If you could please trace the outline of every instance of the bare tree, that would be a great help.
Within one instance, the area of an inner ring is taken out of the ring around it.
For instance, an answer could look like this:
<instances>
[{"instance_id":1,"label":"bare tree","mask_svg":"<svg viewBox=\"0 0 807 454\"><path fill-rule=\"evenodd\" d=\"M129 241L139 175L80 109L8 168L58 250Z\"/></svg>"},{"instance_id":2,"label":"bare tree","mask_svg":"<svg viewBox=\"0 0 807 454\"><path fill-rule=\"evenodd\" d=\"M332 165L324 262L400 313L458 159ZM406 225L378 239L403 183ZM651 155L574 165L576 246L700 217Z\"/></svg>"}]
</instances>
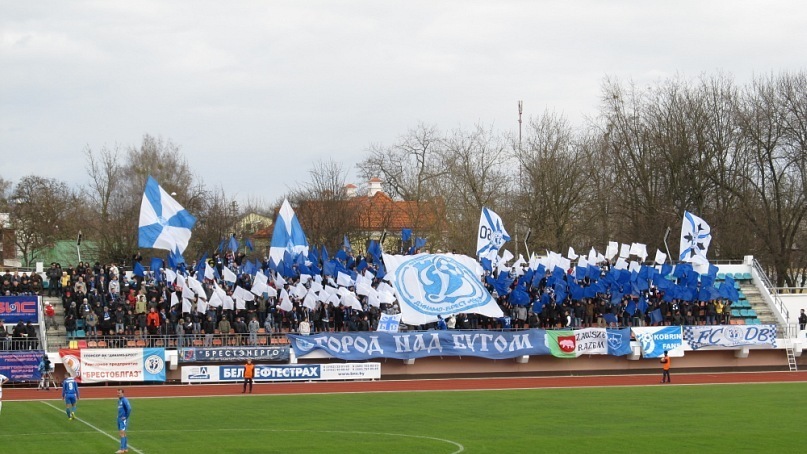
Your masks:
<instances>
[{"instance_id":1,"label":"bare tree","mask_svg":"<svg viewBox=\"0 0 807 454\"><path fill-rule=\"evenodd\" d=\"M519 207L526 223L532 231L531 241L536 247L556 250L573 245L578 232L578 227L585 224L583 205L588 197L588 175L592 157L588 153L589 149L576 141L573 130L564 117L549 112L539 117L530 120L522 147L514 147L514 155L518 162L521 174L521 183L517 188L515 205Z\"/></svg>"},{"instance_id":2,"label":"bare tree","mask_svg":"<svg viewBox=\"0 0 807 454\"><path fill-rule=\"evenodd\" d=\"M17 247L22 255L24 266L31 266L34 262L43 257L44 250L53 246L56 241L67 234L74 235L78 232L75 223L75 214L78 204L78 199L71 189L63 182L53 179L49 179L37 176L26 176L15 185L11 197L11 221L12 227L15 231L15 242Z\"/></svg>"},{"instance_id":3,"label":"bare tree","mask_svg":"<svg viewBox=\"0 0 807 454\"><path fill-rule=\"evenodd\" d=\"M190 259L192 253L197 257L204 253L216 250L221 241L234 233L234 229L239 218L242 213L236 200L226 194L223 188L218 187L208 190L203 190L197 195L202 206L197 206L197 224L193 231L190 244L185 258Z\"/></svg>"},{"instance_id":4,"label":"bare tree","mask_svg":"<svg viewBox=\"0 0 807 454\"><path fill-rule=\"evenodd\" d=\"M10 196L11 192L12 185L11 181L6 180L0 177L0 212L7 212L8 208L8 200Z\"/></svg>"},{"instance_id":5,"label":"bare tree","mask_svg":"<svg viewBox=\"0 0 807 454\"><path fill-rule=\"evenodd\" d=\"M99 259L106 261L126 261L131 254L137 250L138 222L142 196L148 176L153 176L163 188L190 212L199 218L199 214L206 208L208 194L202 182L196 179L179 146L168 140L145 135L139 147L132 146L123 151L117 146L110 148L104 147L96 153L89 148L85 148L86 166L90 181L84 191L93 208L93 215L86 222L92 235L87 238L100 242ZM165 255L164 251L154 254Z\"/></svg>"},{"instance_id":6,"label":"bare tree","mask_svg":"<svg viewBox=\"0 0 807 454\"><path fill-rule=\"evenodd\" d=\"M413 225L409 226L417 233L431 236L434 243L442 243L442 234L445 228L445 203L440 198L439 188L441 179L448 175L448 170L443 165L443 139L435 127L431 127L420 124L398 140L395 144L388 146L374 145L370 147L368 157L358 165L362 175L367 180L374 177L381 178L386 192L395 199L414 202L406 205L407 214Z\"/></svg>"},{"instance_id":7,"label":"bare tree","mask_svg":"<svg viewBox=\"0 0 807 454\"><path fill-rule=\"evenodd\" d=\"M121 186L123 178L123 169L120 162L121 158L121 150L117 145L112 148L102 147L96 155L88 145L84 151L89 182L82 192L93 215L84 220L84 232L88 237L97 241L101 259L105 261L115 257L114 251L119 252L120 231L115 228L119 226L118 222L122 214L111 209L117 205L115 198L121 196Z\"/></svg>"},{"instance_id":8,"label":"bare tree","mask_svg":"<svg viewBox=\"0 0 807 454\"><path fill-rule=\"evenodd\" d=\"M807 136L807 130L799 119L807 111L803 94L799 98L792 89L804 91L807 87L803 78L786 74L778 77L758 78L742 93L742 100L737 113L739 126L742 136L739 141L736 155L737 169L732 175L734 184L723 187L735 195L739 202L739 211L761 243L761 253L775 273L777 285L795 286L796 280L792 268L796 240L804 230L804 221L807 211L805 166L807 151L803 138Z\"/></svg>"},{"instance_id":9,"label":"bare tree","mask_svg":"<svg viewBox=\"0 0 807 454\"><path fill-rule=\"evenodd\" d=\"M619 195L614 198L613 211L609 214L620 220L617 226L618 241L646 241L663 229L671 217L668 176L672 172L671 165L672 157L660 152L658 145L660 131L655 122L661 114L652 110L654 96L658 100L659 96L637 90L635 86L624 87L615 81L607 80L604 87L603 100L603 116L607 125L605 135L610 155L609 162L613 166L614 178L612 190Z\"/></svg>"},{"instance_id":10,"label":"bare tree","mask_svg":"<svg viewBox=\"0 0 807 454\"><path fill-rule=\"evenodd\" d=\"M457 250L470 255L475 255L476 237L473 233L477 228L482 207L495 209L500 205L504 207L510 188L511 175L506 171L508 152L506 141L492 130L478 125L471 131L455 130L444 141L441 153L441 165L447 172L437 185L441 197L445 202L445 217L447 221L446 244Z\"/></svg>"},{"instance_id":11,"label":"bare tree","mask_svg":"<svg viewBox=\"0 0 807 454\"><path fill-rule=\"evenodd\" d=\"M310 179L299 188L288 195L289 202L297 207L295 211L310 244L319 245L325 245L329 248L335 248L342 243L343 235L356 232L359 212L358 208L348 195L346 188L347 171L342 164L331 160L316 162L309 171Z\"/></svg>"}]
</instances>

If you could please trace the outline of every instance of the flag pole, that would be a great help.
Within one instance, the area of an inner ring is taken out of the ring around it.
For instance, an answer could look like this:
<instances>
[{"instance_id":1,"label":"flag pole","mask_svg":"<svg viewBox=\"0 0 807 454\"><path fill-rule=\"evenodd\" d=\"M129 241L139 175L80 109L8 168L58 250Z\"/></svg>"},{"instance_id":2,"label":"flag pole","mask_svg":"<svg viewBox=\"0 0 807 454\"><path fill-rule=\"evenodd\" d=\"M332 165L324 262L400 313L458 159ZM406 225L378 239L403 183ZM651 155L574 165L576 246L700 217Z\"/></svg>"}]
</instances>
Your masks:
<instances>
[{"instance_id":1,"label":"flag pole","mask_svg":"<svg viewBox=\"0 0 807 454\"><path fill-rule=\"evenodd\" d=\"M531 235L531 229L528 229L528 231L525 237L524 242L525 249L527 254L528 259L528 261L531 256L527 243Z\"/></svg>"},{"instance_id":2,"label":"flag pole","mask_svg":"<svg viewBox=\"0 0 807 454\"><path fill-rule=\"evenodd\" d=\"M669 235L671 232L671 228L668 226L666 229L664 236L664 240L663 240L665 247L666 252L667 250L667 257L669 257L672 265L673 262L672 257L670 254L669 248L667 243L667 239Z\"/></svg>"},{"instance_id":3,"label":"flag pole","mask_svg":"<svg viewBox=\"0 0 807 454\"><path fill-rule=\"evenodd\" d=\"M77 251L78 261L81 262L80 247L82 237L82 233L80 229L78 232L76 247L77 247Z\"/></svg>"}]
</instances>

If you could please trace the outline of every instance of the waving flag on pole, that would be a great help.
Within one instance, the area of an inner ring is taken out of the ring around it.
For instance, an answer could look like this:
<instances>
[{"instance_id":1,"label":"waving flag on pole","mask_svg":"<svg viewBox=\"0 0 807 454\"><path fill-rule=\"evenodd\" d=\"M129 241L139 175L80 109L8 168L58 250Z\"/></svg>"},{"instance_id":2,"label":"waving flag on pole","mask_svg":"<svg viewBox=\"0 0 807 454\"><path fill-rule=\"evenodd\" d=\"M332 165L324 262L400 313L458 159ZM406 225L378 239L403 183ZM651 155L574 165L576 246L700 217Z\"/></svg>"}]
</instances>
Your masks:
<instances>
[{"instance_id":1,"label":"waving flag on pole","mask_svg":"<svg viewBox=\"0 0 807 454\"><path fill-rule=\"evenodd\" d=\"M708 249L712 238L710 226L702 219L686 211L685 212L682 225L679 260L686 262L705 262Z\"/></svg>"},{"instance_id":2,"label":"waving flag on pole","mask_svg":"<svg viewBox=\"0 0 807 454\"><path fill-rule=\"evenodd\" d=\"M240 247L240 245L237 239L236 238L235 234L232 234L229 240L228 246L228 250L232 251L233 252L237 252Z\"/></svg>"},{"instance_id":3,"label":"waving flag on pole","mask_svg":"<svg viewBox=\"0 0 807 454\"><path fill-rule=\"evenodd\" d=\"M477 247L477 256L483 256L492 250L498 251L504 243L510 240L510 236L504 228L501 218L494 212L487 208L483 208L481 214L478 232Z\"/></svg>"},{"instance_id":4,"label":"waving flag on pole","mask_svg":"<svg viewBox=\"0 0 807 454\"><path fill-rule=\"evenodd\" d=\"M141 205L138 243L139 247L162 249L170 251L177 251L180 255L186 248L191 236L191 231L197 220L161 187L153 177L149 176L146 185Z\"/></svg>"},{"instance_id":5,"label":"waving flag on pole","mask_svg":"<svg viewBox=\"0 0 807 454\"><path fill-rule=\"evenodd\" d=\"M292 257L301 254L308 255L308 244L305 235L297 218L287 199L286 199L279 210L274 229L270 246L270 258L277 264L282 262L286 251L288 251Z\"/></svg>"},{"instance_id":6,"label":"waving flag on pole","mask_svg":"<svg viewBox=\"0 0 807 454\"><path fill-rule=\"evenodd\" d=\"M168 267L172 269L176 269L179 265L185 263L185 260L181 253L176 249L173 251L169 251L168 258Z\"/></svg>"}]
</instances>

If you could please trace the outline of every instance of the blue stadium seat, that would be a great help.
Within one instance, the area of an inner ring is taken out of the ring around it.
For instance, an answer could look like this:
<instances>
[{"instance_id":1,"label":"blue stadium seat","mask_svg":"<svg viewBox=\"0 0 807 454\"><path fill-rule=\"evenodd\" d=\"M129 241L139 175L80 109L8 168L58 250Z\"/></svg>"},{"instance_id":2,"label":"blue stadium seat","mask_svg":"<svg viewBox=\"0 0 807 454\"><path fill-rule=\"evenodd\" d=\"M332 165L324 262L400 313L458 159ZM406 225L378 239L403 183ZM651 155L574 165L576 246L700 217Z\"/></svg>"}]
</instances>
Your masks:
<instances>
[{"instance_id":1,"label":"blue stadium seat","mask_svg":"<svg viewBox=\"0 0 807 454\"><path fill-rule=\"evenodd\" d=\"M748 309L740 309L740 316L743 317L748 317Z\"/></svg>"},{"instance_id":2,"label":"blue stadium seat","mask_svg":"<svg viewBox=\"0 0 807 454\"><path fill-rule=\"evenodd\" d=\"M717 276L716 280L718 281L722 281L725 280L726 274L724 273L718 273Z\"/></svg>"},{"instance_id":3,"label":"blue stadium seat","mask_svg":"<svg viewBox=\"0 0 807 454\"><path fill-rule=\"evenodd\" d=\"M731 309L731 316L734 317L741 317L741 314L740 309Z\"/></svg>"}]
</instances>

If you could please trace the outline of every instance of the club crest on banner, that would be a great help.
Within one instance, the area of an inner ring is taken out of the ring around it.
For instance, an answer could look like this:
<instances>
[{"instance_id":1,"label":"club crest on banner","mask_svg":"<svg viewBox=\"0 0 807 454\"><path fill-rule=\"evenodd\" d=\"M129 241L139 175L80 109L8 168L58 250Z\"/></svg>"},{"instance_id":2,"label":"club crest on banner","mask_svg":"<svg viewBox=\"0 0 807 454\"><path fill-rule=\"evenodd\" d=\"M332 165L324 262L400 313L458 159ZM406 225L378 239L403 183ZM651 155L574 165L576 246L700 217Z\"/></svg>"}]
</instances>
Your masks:
<instances>
[{"instance_id":1,"label":"club crest on banner","mask_svg":"<svg viewBox=\"0 0 807 454\"><path fill-rule=\"evenodd\" d=\"M396 282L405 282L411 285L403 285L398 288L400 297L408 304L419 312L429 315L435 315L464 312L487 303L489 295L477 276L473 275L469 269L451 257L439 255L425 255L416 258L400 266L395 272Z\"/></svg>"},{"instance_id":2,"label":"club crest on banner","mask_svg":"<svg viewBox=\"0 0 807 454\"><path fill-rule=\"evenodd\" d=\"M638 341L641 343L641 348L643 352L652 352L656 350L656 348L653 333L651 332L646 332L636 336Z\"/></svg>"},{"instance_id":3,"label":"club crest on banner","mask_svg":"<svg viewBox=\"0 0 807 454\"><path fill-rule=\"evenodd\" d=\"M557 341L558 345L560 349L563 353L575 353L576 349L576 339L574 334L569 336L558 336Z\"/></svg>"},{"instance_id":4,"label":"club crest on banner","mask_svg":"<svg viewBox=\"0 0 807 454\"><path fill-rule=\"evenodd\" d=\"M623 343L623 337L621 333L617 332L609 331L607 334L609 347L616 350L621 348Z\"/></svg>"}]
</instances>

